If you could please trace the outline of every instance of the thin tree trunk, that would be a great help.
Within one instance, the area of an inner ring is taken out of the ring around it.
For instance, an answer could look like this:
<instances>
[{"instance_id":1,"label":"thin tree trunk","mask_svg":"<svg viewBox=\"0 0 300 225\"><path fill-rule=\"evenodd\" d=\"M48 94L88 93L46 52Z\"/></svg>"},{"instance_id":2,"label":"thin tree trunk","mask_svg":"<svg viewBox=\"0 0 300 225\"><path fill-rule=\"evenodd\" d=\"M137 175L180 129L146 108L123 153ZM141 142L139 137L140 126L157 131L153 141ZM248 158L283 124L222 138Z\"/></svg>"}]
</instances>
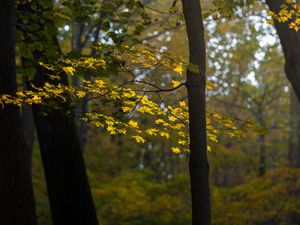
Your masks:
<instances>
[{"instance_id":1,"label":"thin tree trunk","mask_svg":"<svg viewBox=\"0 0 300 225\"><path fill-rule=\"evenodd\" d=\"M40 145L42 160L44 168L53 220L54 225L97 225L98 221L90 190L81 148L77 133L75 122L73 117L69 116L66 112L71 110L69 103L62 104L53 99L50 104L61 107L58 109L37 105L33 105L33 111L37 133ZM36 0L19 6L20 13L27 16L27 23L23 25L24 36L29 39L24 41L28 43L37 42L44 43L44 36L37 31L42 30L55 30L56 28L53 21L49 17L45 18L45 12L51 12L51 0L40 2ZM33 50L34 56L33 66L35 66L37 71L34 81L35 86L39 87L43 86L46 82L52 82L44 68L39 67L35 62L39 60L49 61L54 60L48 58L43 50L37 49ZM44 49L49 48L60 50L55 32L50 40L48 36L48 42ZM61 81L56 82L68 85L67 77L62 75ZM46 23L39 24L31 15L37 16ZM32 25L36 25L36 30L32 30ZM43 4L47 5L46 9Z\"/></svg>"},{"instance_id":2,"label":"thin tree trunk","mask_svg":"<svg viewBox=\"0 0 300 225\"><path fill-rule=\"evenodd\" d=\"M79 135L80 141L83 151L84 151L88 142L88 124L86 121L82 120L80 120L79 127ZM96 26L96 30L94 33L94 40L92 44L94 45L98 43L99 42L100 32L102 30L104 22L104 20L107 16L108 14L106 11L100 10L100 14L99 21L98 25ZM80 111L82 114L86 114L88 112L89 108L89 103L88 101L89 95L85 96L81 105ZM91 56L95 56L97 52L95 48L93 48L91 54ZM90 75L86 77L87 80L91 82L92 78ZM111 1L107 0L103 0L103 5L108 3ZM83 47L81 43L81 52Z\"/></svg>"},{"instance_id":3,"label":"thin tree trunk","mask_svg":"<svg viewBox=\"0 0 300 225\"><path fill-rule=\"evenodd\" d=\"M209 176L209 164L207 154L206 127L205 95L205 84L206 80L205 76L206 64L206 55L203 23L202 16L202 12L199 0L182 0L183 6L183 11L185 19L189 45L189 51L190 55L189 60L191 64L199 66L199 72L196 73L188 69L187 72L187 81L186 85L188 93L189 113L189 118L190 149L189 167L191 183L192 205L192 225L208 225L211 223L210 214L210 199Z\"/></svg>"},{"instance_id":4,"label":"thin tree trunk","mask_svg":"<svg viewBox=\"0 0 300 225\"><path fill-rule=\"evenodd\" d=\"M289 164L291 167L298 168L300 167L300 105L294 91L292 90L291 89L290 96L290 127L289 140L289 144L288 148L289 148L288 154Z\"/></svg>"},{"instance_id":5,"label":"thin tree trunk","mask_svg":"<svg viewBox=\"0 0 300 225\"><path fill-rule=\"evenodd\" d=\"M275 28L280 39L284 54L285 58L285 71L286 75L292 86L294 90L299 102L300 102L300 32L297 32L289 27L288 23L279 23L278 21L274 21ZM286 2L283 0L266 0L267 5L268 5L270 10L277 13L281 10L280 6Z\"/></svg>"},{"instance_id":6,"label":"thin tree trunk","mask_svg":"<svg viewBox=\"0 0 300 225\"><path fill-rule=\"evenodd\" d=\"M151 169L152 167L152 149L150 149L147 147L143 153L143 165L145 169Z\"/></svg>"},{"instance_id":7,"label":"thin tree trunk","mask_svg":"<svg viewBox=\"0 0 300 225\"><path fill-rule=\"evenodd\" d=\"M72 38L72 46L73 50L78 51L76 52L82 53L83 45L82 47L81 37L83 33L84 28L84 24L81 22L75 22L74 28L75 32L73 37ZM79 118L81 117L76 117L75 119L77 124L79 125L78 134L80 143L82 150L83 152L85 148L87 143L87 138L88 124L84 121ZM87 113L88 109L88 104L87 97L85 97L83 102L81 103L77 103L75 108L75 112L78 114L83 115ZM73 77L73 84L76 88L80 86L80 81L78 76L74 76L76 77Z\"/></svg>"},{"instance_id":8,"label":"thin tree trunk","mask_svg":"<svg viewBox=\"0 0 300 225\"><path fill-rule=\"evenodd\" d=\"M259 158L259 169L258 174L259 176L263 176L266 172L266 151L265 138L265 134L260 134L259 137L259 141L258 139L260 147Z\"/></svg>"},{"instance_id":9,"label":"thin tree trunk","mask_svg":"<svg viewBox=\"0 0 300 225\"><path fill-rule=\"evenodd\" d=\"M30 172L29 153L26 146L21 125L19 110L16 106L8 105L4 106L2 105L0 109L0 225L36 225L35 206ZM17 88L16 81L15 54L15 1L11 0L2 0L0 4L0 47L1 51L0 56L0 94L15 94Z\"/></svg>"}]
</instances>

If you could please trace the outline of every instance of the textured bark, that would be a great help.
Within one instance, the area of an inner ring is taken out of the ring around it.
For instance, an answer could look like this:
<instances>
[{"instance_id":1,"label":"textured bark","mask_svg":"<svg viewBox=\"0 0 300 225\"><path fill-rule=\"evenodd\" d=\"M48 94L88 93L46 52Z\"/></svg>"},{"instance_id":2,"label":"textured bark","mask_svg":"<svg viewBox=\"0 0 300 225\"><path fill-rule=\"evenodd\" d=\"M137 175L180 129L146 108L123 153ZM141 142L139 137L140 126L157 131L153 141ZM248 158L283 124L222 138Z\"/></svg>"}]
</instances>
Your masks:
<instances>
[{"instance_id":1,"label":"textured bark","mask_svg":"<svg viewBox=\"0 0 300 225\"><path fill-rule=\"evenodd\" d=\"M61 104L58 100L54 99L49 102L49 106L33 105L33 111L37 134L40 145L42 159L46 180L52 216L54 225L65 225L69 224L76 225L97 225L98 221L85 169L85 165L74 119L73 117L67 114L67 111L72 111L68 102ZM56 29L53 21L49 17L44 19L44 12L51 12L51 0L48 0L46 9L43 5L47 3L35 0L19 6L19 14L26 15L27 23L22 26L24 34L26 38L25 42L30 43L35 42L44 43L44 37L40 35L38 31L47 28L52 30ZM46 70L37 65L36 61L40 60L51 62L44 52L49 47L60 50L55 31L50 40L48 37L48 43L44 46L45 50L37 49L31 49L34 55L34 59L31 66L35 66L37 71L34 80L34 85L39 87L44 85L47 82L53 82L49 77ZM68 85L68 78L62 74L62 79L56 82ZM46 23L40 23L30 16L37 16ZM36 25L37 29L32 29L32 24Z\"/></svg>"},{"instance_id":2,"label":"textured bark","mask_svg":"<svg viewBox=\"0 0 300 225\"><path fill-rule=\"evenodd\" d=\"M183 11L185 19L189 45L189 54L190 52L189 62L199 67L199 74L187 69L187 81L186 85L188 93L190 132L190 151L189 166L191 183L192 205L192 225L210 225L210 200L209 177L209 164L207 156L206 125L205 96L205 83L206 57L203 22L202 17L202 12L199 0L182 0L183 6Z\"/></svg>"},{"instance_id":3,"label":"textured bark","mask_svg":"<svg viewBox=\"0 0 300 225\"><path fill-rule=\"evenodd\" d=\"M285 58L285 69L286 75L292 86L298 99L300 102L300 32L296 32L295 30L289 28L288 23L280 23L275 20L275 28L280 39L284 54ZM286 2L283 0L266 0L266 2L269 7L271 11L276 12L280 11L280 6Z\"/></svg>"},{"instance_id":4,"label":"textured bark","mask_svg":"<svg viewBox=\"0 0 300 225\"><path fill-rule=\"evenodd\" d=\"M289 140L289 144L288 148L289 148L288 154L289 164L291 167L298 168L300 167L300 105L295 94L293 90L291 90L290 97L290 127Z\"/></svg>"},{"instance_id":5,"label":"textured bark","mask_svg":"<svg viewBox=\"0 0 300 225\"><path fill-rule=\"evenodd\" d=\"M29 153L25 144L20 118L19 111L16 106L7 105L0 109L0 225L36 225L35 207L31 179L29 157ZM0 47L1 51L0 56L0 94L14 94L16 91L15 49L15 1L11 0L2 0L0 4Z\"/></svg>"}]
</instances>

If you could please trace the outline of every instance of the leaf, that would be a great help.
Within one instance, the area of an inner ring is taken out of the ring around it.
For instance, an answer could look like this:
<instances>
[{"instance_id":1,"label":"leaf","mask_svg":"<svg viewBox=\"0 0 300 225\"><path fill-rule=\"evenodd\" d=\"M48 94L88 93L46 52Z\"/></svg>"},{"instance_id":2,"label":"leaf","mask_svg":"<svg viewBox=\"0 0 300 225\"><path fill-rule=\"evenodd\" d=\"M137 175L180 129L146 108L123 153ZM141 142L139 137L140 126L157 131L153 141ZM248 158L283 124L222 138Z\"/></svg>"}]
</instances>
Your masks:
<instances>
[{"instance_id":1,"label":"leaf","mask_svg":"<svg viewBox=\"0 0 300 225\"><path fill-rule=\"evenodd\" d=\"M139 128L138 123L132 120L131 119L128 123L131 128L137 128L135 129Z\"/></svg>"},{"instance_id":2,"label":"leaf","mask_svg":"<svg viewBox=\"0 0 300 225\"><path fill-rule=\"evenodd\" d=\"M141 143L145 143L145 139L140 136L136 135L134 136L130 136L136 140L136 142Z\"/></svg>"},{"instance_id":3,"label":"leaf","mask_svg":"<svg viewBox=\"0 0 300 225\"><path fill-rule=\"evenodd\" d=\"M161 131L160 134L162 137L166 137L168 139L170 135L168 135L170 134L164 131Z\"/></svg>"},{"instance_id":4,"label":"leaf","mask_svg":"<svg viewBox=\"0 0 300 225\"><path fill-rule=\"evenodd\" d=\"M77 97L79 98L83 98L87 95L86 94L84 91L77 91L76 94Z\"/></svg>"},{"instance_id":5,"label":"leaf","mask_svg":"<svg viewBox=\"0 0 300 225\"><path fill-rule=\"evenodd\" d=\"M183 73L183 67L182 63L178 64L177 64L175 68L174 67L173 71L180 74L181 76Z\"/></svg>"},{"instance_id":6,"label":"leaf","mask_svg":"<svg viewBox=\"0 0 300 225\"><path fill-rule=\"evenodd\" d=\"M67 67L63 67L63 71L68 74L70 75L74 75L74 74L76 71L73 67L69 66Z\"/></svg>"},{"instance_id":7,"label":"leaf","mask_svg":"<svg viewBox=\"0 0 300 225\"><path fill-rule=\"evenodd\" d=\"M185 102L186 101L180 101L179 103L180 107L186 107L187 106Z\"/></svg>"},{"instance_id":8,"label":"leaf","mask_svg":"<svg viewBox=\"0 0 300 225\"><path fill-rule=\"evenodd\" d=\"M173 86L173 87L177 87L182 84L181 83L181 82L177 80L173 80L171 81Z\"/></svg>"},{"instance_id":9,"label":"leaf","mask_svg":"<svg viewBox=\"0 0 300 225\"><path fill-rule=\"evenodd\" d=\"M177 147L172 147L171 150L174 154L180 154L181 152L181 150Z\"/></svg>"}]
</instances>

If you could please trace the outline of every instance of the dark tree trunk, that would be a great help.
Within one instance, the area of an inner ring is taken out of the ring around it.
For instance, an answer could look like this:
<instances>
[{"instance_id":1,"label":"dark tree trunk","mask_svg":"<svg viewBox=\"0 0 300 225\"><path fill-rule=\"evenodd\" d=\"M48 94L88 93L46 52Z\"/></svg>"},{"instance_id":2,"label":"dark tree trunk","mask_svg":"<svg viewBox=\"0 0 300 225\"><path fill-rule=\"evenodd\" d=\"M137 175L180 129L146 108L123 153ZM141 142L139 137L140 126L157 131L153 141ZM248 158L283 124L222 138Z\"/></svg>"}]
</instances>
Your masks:
<instances>
[{"instance_id":1,"label":"dark tree trunk","mask_svg":"<svg viewBox=\"0 0 300 225\"><path fill-rule=\"evenodd\" d=\"M266 151L265 138L265 134L260 134L259 137L258 141L260 146L259 159L259 169L258 174L259 176L263 176L266 172Z\"/></svg>"},{"instance_id":2,"label":"dark tree trunk","mask_svg":"<svg viewBox=\"0 0 300 225\"><path fill-rule=\"evenodd\" d=\"M298 168L300 167L300 105L294 91L292 90L291 89L290 96L290 125L289 140L289 144L288 148L289 148L288 154L289 164L291 167Z\"/></svg>"},{"instance_id":3,"label":"dark tree trunk","mask_svg":"<svg viewBox=\"0 0 300 225\"><path fill-rule=\"evenodd\" d=\"M85 149L87 144L88 144L88 123L86 121L82 120L80 120L79 123L79 133L80 143L83 151L83 153ZM81 105L81 114L84 115L89 111L89 107L88 96L89 95L85 96ZM88 77L87 80L91 80L91 77Z\"/></svg>"},{"instance_id":4,"label":"dark tree trunk","mask_svg":"<svg viewBox=\"0 0 300 225\"><path fill-rule=\"evenodd\" d=\"M146 148L144 152L143 153L143 165L145 169L151 169L152 167L152 149Z\"/></svg>"},{"instance_id":5,"label":"dark tree trunk","mask_svg":"<svg viewBox=\"0 0 300 225\"><path fill-rule=\"evenodd\" d=\"M33 148L35 136L35 127L33 115L32 111L32 107L28 105L22 105L21 110L21 122L24 133L25 139L26 144L28 148L30 156L30 165L31 163L31 156ZM28 89L26 82L27 82L25 78L23 80L23 86L24 90Z\"/></svg>"},{"instance_id":6,"label":"dark tree trunk","mask_svg":"<svg viewBox=\"0 0 300 225\"><path fill-rule=\"evenodd\" d=\"M68 102L63 104L53 99L48 103L51 103L49 107L38 105L33 105L33 111L37 134L40 145L42 160L44 168L53 220L54 225L97 225L98 221L85 169L85 165L75 123L74 118L67 113L67 111L72 111ZM46 38L38 31L43 30L56 30L54 23L49 16L45 17L51 13L51 0L40 2L35 0L27 4L19 5L20 14L26 15L27 24L23 24L24 37L29 38L24 41L28 43L37 42L44 44ZM36 69L36 75L34 81L35 86L42 86L47 82L52 82L44 68L37 65L36 61L41 60L48 62L54 62L45 53L50 47L59 52L59 47L55 31L52 36L46 39L48 41L43 50L39 49L33 50L34 58L32 62ZM68 80L66 76L62 75L62 79L56 82L68 85ZM37 16L45 23L37 23L35 18L30 16ZM36 25L36 30L32 30L33 25ZM43 4L47 4L46 8Z\"/></svg>"},{"instance_id":7,"label":"dark tree trunk","mask_svg":"<svg viewBox=\"0 0 300 225\"><path fill-rule=\"evenodd\" d=\"M23 132L21 128L21 124L19 110L16 106L8 105L1 106L0 113L0 225L36 225L35 206L31 178L29 158L29 153L24 140ZM15 48L15 1L11 0L2 0L0 4L0 47L1 51L0 56L0 94L8 94L13 95L16 91Z\"/></svg>"},{"instance_id":8,"label":"dark tree trunk","mask_svg":"<svg viewBox=\"0 0 300 225\"><path fill-rule=\"evenodd\" d=\"M74 119L59 110L46 110L47 116L42 116L45 108L38 106L34 106L33 110L36 124L37 132L40 144L42 158L46 179L54 225L64 225L68 224L79 225L97 225L98 223L85 168L82 152L76 130Z\"/></svg>"},{"instance_id":9,"label":"dark tree trunk","mask_svg":"<svg viewBox=\"0 0 300 225\"><path fill-rule=\"evenodd\" d=\"M31 153L32 151L34 142L35 132L34 125L34 121L31 107L27 105L25 105L21 107L21 121L24 132L25 138L26 143L28 148Z\"/></svg>"},{"instance_id":10,"label":"dark tree trunk","mask_svg":"<svg viewBox=\"0 0 300 225\"><path fill-rule=\"evenodd\" d=\"M292 86L298 99L300 102L300 32L297 32L289 27L288 23L281 23L274 21L276 30L280 40L283 50L285 58L285 69L286 75ZM265 0L271 11L276 12L280 11L280 6L286 2L283 0Z\"/></svg>"},{"instance_id":11,"label":"dark tree trunk","mask_svg":"<svg viewBox=\"0 0 300 225\"><path fill-rule=\"evenodd\" d=\"M189 164L191 183L192 205L192 225L210 225L210 199L209 176L209 164L207 156L206 125L205 96L205 83L206 57L203 22L202 17L202 12L199 0L182 0L184 17L185 17L187 33L189 42L190 62L191 63L199 67L199 72L196 73L188 69L187 72L187 81L186 85L188 93L190 132L190 153Z\"/></svg>"}]
</instances>

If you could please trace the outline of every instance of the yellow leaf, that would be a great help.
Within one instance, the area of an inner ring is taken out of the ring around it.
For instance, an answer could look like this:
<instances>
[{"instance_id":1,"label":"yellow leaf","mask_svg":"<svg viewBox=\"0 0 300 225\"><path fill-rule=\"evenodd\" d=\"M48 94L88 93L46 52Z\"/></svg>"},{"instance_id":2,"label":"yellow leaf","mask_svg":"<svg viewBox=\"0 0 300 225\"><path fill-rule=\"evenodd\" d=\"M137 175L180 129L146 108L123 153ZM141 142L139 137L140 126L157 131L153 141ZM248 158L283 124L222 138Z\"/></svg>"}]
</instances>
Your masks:
<instances>
[{"instance_id":1,"label":"yellow leaf","mask_svg":"<svg viewBox=\"0 0 300 225\"><path fill-rule=\"evenodd\" d=\"M156 136L158 131L157 129L153 128L149 129L148 128L145 132L150 135Z\"/></svg>"},{"instance_id":2,"label":"yellow leaf","mask_svg":"<svg viewBox=\"0 0 300 225\"><path fill-rule=\"evenodd\" d=\"M173 80L171 81L173 86L173 87L177 87L182 84L181 83L181 82L177 80Z\"/></svg>"},{"instance_id":3,"label":"yellow leaf","mask_svg":"<svg viewBox=\"0 0 300 225\"><path fill-rule=\"evenodd\" d=\"M136 142L140 143L144 143L145 141L145 139L140 136L139 136L135 135L137 136L132 136L132 139L133 137L136 141Z\"/></svg>"},{"instance_id":4,"label":"yellow leaf","mask_svg":"<svg viewBox=\"0 0 300 225\"><path fill-rule=\"evenodd\" d=\"M73 67L67 66L69 67L63 67L64 72L68 73L66 74L74 75L74 74L76 71Z\"/></svg>"},{"instance_id":5,"label":"yellow leaf","mask_svg":"<svg viewBox=\"0 0 300 225\"><path fill-rule=\"evenodd\" d=\"M179 154L181 152L179 148L177 147L172 147L171 149L174 154Z\"/></svg>"},{"instance_id":6,"label":"yellow leaf","mask_svg":"<svg viewBox=\"0 0 300 225\"><path fill-rule=\"evenodd\" d=\"M169 116L168 119L172 122L176 121L177 119L177 118L173 116Z\"/></svg>"},{"instance_id":7,"label":"yellow leaf","mask_svg":"<svg viewBox=\"0 0 300 225\"><path fill-rule=\"evenodd\" d=\"M186 107L186 105L185 101L180 101L179 103L180 107Z\"/></svg>"},{"instance_id":8,"label":"yellow leaf","mask_svg":"<svg viewBox=\"0 0 300 225\"><path fill-rule=\"evenodd\" d=\"M166 137L168 140L169 136L169 133L165 132L166 131L161 131L160 134L162 137Z\"/></svg>"},{"instance_id":9,"label":"yellow leaf","mask_svg":"<svg viewBox=\"0 0 300 225\"><path fill-rule=\"evenodd\" d=\"M33 102L33 103L37 104L42 103L41 98L42 97L37 96L33 96L32 100Z\"/></svg>"},{"instance_id":10,"label":"yellow leaf","mask_svg":"<svg viewBox=\"0 0 300 225\"><path fill-rule=\"evenodd\" d=\"M182 145L186 145L187 144L185 140L180 139L178 142L178 144Z\"/></svg>"},{"instance_id":11,"label":"yellow leaf","mask_svg":"<svg viewBox=\"0 0 300 225\"><path fill-rule=\"evenodd\" d=\"M139 128L138 123L132 120L131 119L128 123L131 128Z\"/></svg>"},{"instance_id":12,"label":"yellow leaf","mask_svg":"<svg viewBox=\"0 0 300 225\"><path fill-rule=\"evenodd\" d=\"M129 112L133 109L132 108L125 106L122 107L123 112Z\"/></svg>"},{"instance_id":13,"label":"yellow leaf","mask_svg":"<svg viewBox=\"0 0 300 225\"><path fill-rule=\"evenodd\" d=\"M181 76L183 72L183 68L182 63L179 64L177 64L175 68L174 67L173 71L180 74Z\"/></svg>"},{"instance_id":14,"label":"yellow leaf","mask_svg":"<svg viewBox=\"0 0 300 225\"><path fill-rule=\"evenodd\" d=\"M113 135L116 134L117 134L117 130L112 126L108 126L107 129L108 132Z\"/></svg>"},{"instance_id":15,"label":"yellow leaf","mask_svg":"<svg viewBox=\"0 0 300 225\"><path fill-rule=\"evenodd\" d=\"M157 124L164 124L165 123L164 120L160 119L158 119L154 122Z\"/></svg>"},{"instance_id":16,"label":"yellow leaf","mask_svg":"<svg viewBox=\"0 0 300 225\"><path fill-rule=\"evenodd\" d=\"M76 94L77 97L80 98L84 98L86 94L84 91L77 91Z\"/></svg>"},{"instance_id":17,"label":"yellow leaf","mask_svg":"<svg viewBox=\"0 0 300 225\"><path fill-rule=\"evenodd\" d=\"M117 131L121 134L126 134L128 132L124 129L120 129Z\"/></svg>"},{"instance_id":18,"label":"yellow leaf","mask_svg":"<svg viewBox=\"0 0 300 225\"><path fill-rule=\"evenodd\" d=\"M94 83L96 83L98 87L104 87L105 86L105 82L102 80L98 79L94 81L96 82Z\"/></svg>"},{"instance_id":19,"label":"yellow leaf","mask_svg":"<svg viewBox=\"0 0 300 225\"><path fill-rule=\"evenodd\" d=\"M209 82L207 82L206 85L206 89L211 90L213 89L213 84Z\"/></svg>"}]
</instances>

